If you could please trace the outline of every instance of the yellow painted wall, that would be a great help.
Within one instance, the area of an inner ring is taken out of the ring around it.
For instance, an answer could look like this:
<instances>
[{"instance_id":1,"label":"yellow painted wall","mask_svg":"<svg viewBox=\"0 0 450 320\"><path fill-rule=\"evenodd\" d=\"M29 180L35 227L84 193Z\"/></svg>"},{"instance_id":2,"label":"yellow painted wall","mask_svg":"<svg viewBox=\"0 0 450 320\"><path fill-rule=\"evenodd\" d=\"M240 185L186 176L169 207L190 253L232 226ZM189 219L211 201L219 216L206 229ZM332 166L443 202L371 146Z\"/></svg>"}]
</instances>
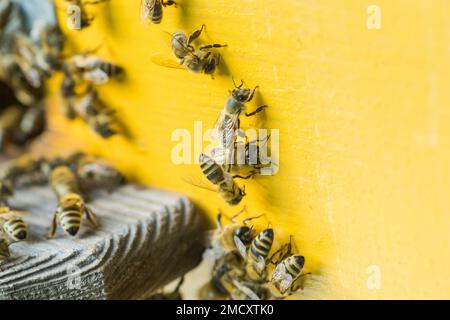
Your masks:
<instances>
[{"instance_id":1,"label":"yellow painted wall","mask_svg":"<svg viewBox=\"0 0 450 320\"><path fill-rule=\"evenodd\" d=\"M280 128L280 171L275 177L260 177L246 184L248 195L244 202L252 214L265 213L276 229L278 239L284 241L290 233L307 259L307 269L324 277L321 298L450 298L450 208L449 203L450 177L450 58L450 3L446 0L342 0L179 0L180 8L167 8L162 25L141 25L139 21L139 0L111 0L109 4L91 10L97 17L92 28L81 32L66 30L68 37L82 49L92 49L104 42L99 54L121 64L128 72L124 82L115 81L101 88L102 97L117 110L132 132L135 141L129 142L119 136L103 142L79 122L70 124L54 112L52 131L63 131L67 138L53 140L53 148L59 150L79 144L112 160L132 178L156 187L177 190L188 195L212 217L219 208L230 214L238 209L229 207L215 194L184 183L181 178L197 170L196 166L176 166L170 162L171 148L176 144L169 139L175 128L193 129L194 120L204 120L204 127L213 125L232 85L230 75L262 88L258 100L270 106L256 124L269 128ZM151 63L151 55L158 51L171 54L162 37L163 31L192 30L206 23L209 40L229 44L222 54L229 73L218 75L215 80L188 72L160 67ZM382 15L382 30L368 30L366 8L372 4L379 5ZM367 285L369 265L377 265L381 273L381 288L370 290ZM64 23L64 11L59 9L60 21ZM52 103L54 110L59 100L55 95ZM59 79L54 79L52 89L56 88ZM57 1L59 7L64 8L63 1Z\"/></svg>"}]
</instances>

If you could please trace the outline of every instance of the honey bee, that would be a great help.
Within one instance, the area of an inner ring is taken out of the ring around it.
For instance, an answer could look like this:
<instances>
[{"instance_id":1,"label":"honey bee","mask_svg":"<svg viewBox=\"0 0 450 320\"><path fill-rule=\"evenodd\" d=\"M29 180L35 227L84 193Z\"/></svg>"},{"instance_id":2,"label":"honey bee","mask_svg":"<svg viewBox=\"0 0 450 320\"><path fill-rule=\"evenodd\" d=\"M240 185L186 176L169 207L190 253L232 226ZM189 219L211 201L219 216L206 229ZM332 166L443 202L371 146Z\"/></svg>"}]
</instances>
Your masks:
<instances>
[{"instance_id":1,"label":"honey bee","mask_svg":"<svg viewBox=\"0 0 450 320\"><path fill-rule=\"evenodd\" d=\"M252 90L248 88L243 88L244 82L243 80L238 87L233 79L234 88L228 98L215 126L218 135L219 143L219 147L223 149L224 157L224 165L227 165L232 162L236 138L240 127L240 115L243 114L248 117L252 116L264 110L267 106L265 105L258 107L255 111L248 113L245 110L245 104L251 101L253 98L258 86L257 86Z\"/></svg>"},{"instance_id":2,"label":"honey bee","mask_svg":"<svg viewBox=\"0 0 450 320\"><path fill-rule=\"evenodd\" d=\"M41 184L47 182L46 174L43 170L44 165L46 161L44 158L26 154L0 168L0 180L6 181L10 181L14 187L18 187L27 186L33 184Z\"/></svg>"},{"instance_id":3,"label":"honey bee","mask_svg":"<svg viewBox=\"0 0 450 320\"><path fill-rule=\"evenodd\" d=\"M76 11L71 7L68 8L68 13L73 14L79 13L79 17L75 16L74 15L75 19L80 19L74 21L73 26L75 30L83 29L89 27L94 19L94 16L89 16L85 8L86 5L96 5L110 0L64 0L76 7Z\"/></svg>"},{"instance_id":4,"label":"honey bee","mask_svg":"<svg viewBox=\"0 0 450 320\"><path fill-rule=\"evenodd\" d=\"M10 244L7 239L3 238L0 238L0 259L5 259L10 257L10 252L9 248Z\"/></svg>"},{"instance_id":5,"label":"honey bee","mask_svg":"<svg viewBox=\"0 0 450 320\"><path fill-rule=\"evenodd\" d=\"M23 107L16 105L11 105L2 112L0 116L0 149L4 148L8 142L12 141L17 127L19 127L20 123L22 117L24 112Z\"/></svg>"},{"instance_id":6,"label":"honey bee","mask_svg":"<svg viewBox=\"0 0 450 320\"><path fill-rule=\"evenodd\" d=\"M217 187L217 191L222 197L229 205L237 205L242 199L246 195L244 189L242 189L236 184L231 175L224 171L222 167L218 164L210 157L205 154L201 154L199 159L201 168L203 173L209 181Z\"/></svg>"},{"instance_id":7,"label":"honey bee","mask_svg":"<svg viewBox=\"0 0 450 320\"><path fill-rule=\"evenodd\" d=\"M76 116L74 108L76 96L76 82L70 73L64 69L63 71L64 75L63 80L60 87L60 92L62 99L61 107L61 111L66 118L70 119L74 119Z\"/></svg>"},{"instance_id":8,"label":"honey bee","mask_svg":"<svg viewBox=\"0 0 450 320\"><path fill-rule=\"evenodd\" d=\"M3 30L3 29L8 21L8 19L13 9L13 5L11 1L7 0L0 2L0 35L2 34Z\"/></svg>"},{"instance_id":9,"label":"honey bee","mask_svg":"<svg viewBox=\"0 0 450 320\"><path fill-rule=\"evenodd\" d=\"M89 53L82 53L73 56L66 62L64 68L65 72L70 73L73 78L77 80L87 81L88 82L97 85L106 84L112 77L120 75L124 70L123 68L117 65L107 61L103 60L96 56Z\"/></svg>"},{"instance_id":10,"label":"honey bee","mask_svg":"<svg viewBox=\"0 0 450 320\"><path fill-rule=\"evenodd\" d=\"M215 261L215 262L212 272L212 278L207 284L200 289L199 294L200 298L205 299L221 299L230 298L234 300L261 300L260 296L253 291L251 287L253 285L245 280L245 272L242 268L242 258L234 251L230 251Z\"/></svg>"},{"instance_id":11,"label":"honey bee","mask_svg":"<svg viewBox=\"0 0 450 320\"><path fill-rule=\"evenodd\" d=\"M266 279L267 273L267 264L270 251L271 250L274 238L274 234L273 229L267 228L259 233L254 239L251 244L250 248L247 253L247 259L245 269L249 278L256 281L262 281Z\"/></svg>"},{"instance_id":12,"label":"honey bee","mask_svg":"<svg viewBox=\"0 0 450 320\"><path fill-rule=\"evenodd\" d=\"M91 129L98 134L103 138L109 138L114 135L121 131L120 126L116 119L114 115L116 113L112 110L104 109L94 116L89 116L86 120Z\"/></svg>"},{"instance_id":13,"label":"honey bee","mask_svg":"<svg viewBox=\"0 0 450 320\"><path fill-rule=\"evenodd\" d=\"M261 173L261 169L267 166L270 162L266 163L261 160L263 160L261 150L261 146L267 143L269 137L268 135L265 139L259 140L248 141L244 143L240 141L235 141L232 154L233 158L225 167L226 171L233 174L246 174L255 175ZM223 147L217 145L211 152L211 156L218 164L225 164L225 151Z\"/></svg>"},{"instance_id":14,"label":"honey bee","mask_svg":"<svg viewBox=\"0 0 450 320\"><path fill-rule=\"evenodd\" d=\"M241 224L235 223L235 218L245 210L245 208L230 218L231 224L223 225L222 222L222 214L219 212L216 219L217 228L213 232L211 237L212 239L211 244L214 251L216 251L219 256L229 251L237 249L241 255L245 255L247 248L251 243L253 239L253 228L248 226L247 223L252 220L261 217L261 215L244 219Z\"/></svg>"},{"instance_id":15,"label":"honey bee","mask_svg":"<svg viewBox=\"0 0 450 320\"><path fill-rule=\"evenodd\" d=\"M7 206L8 204L7 200L8 198L13 196L14 194L14 190L11 182L7 180L0 180L0 206Z\"/></svg>"},{"instance_id":16,"label":"honey bee","mask_svg":"<svg viewBox=\"0 0 450 320\"><path fill-rule=\"evenodd\" d=\"M178 31L172 34L170 40L171 48L177 60L177 64L173 64L172 62L159 55L154 55L152 59L157 64L168 67L177 68L183 67L195 73L203 73L213 76L217 66L220 62L220 55L210 50L216 48L222 48L228 46L225 44L210 44L200 45L197 50L192 44L193 41L200 37L205 25L202 25L201 29L198 29L188 36L183 31Z\"/></svg>"},{"instance_id":17,"label":"honey bee","mask_svg":"<svg viewBox=\"0 0 450 320\"><path fill-rule=\"evenodd\" d=\"M299 278L303 276L302 272L305 262L304 256L300 255L291 255L278 263L275 269L272 273L269 282L269 289L272 295L277 298L283 298L290 295L296 291L301 287L295 283Z\"/></svg>"},{"instance_id":18,"label":"honey bee","mask_svg":"<svg viewBox=\"0 0 450 320\"><path fill-rule=\"evenodd\" d=\"M140 11L141 22L143 23L147 21L151 21L152 23L157 24L161 23L163 16L163 7L170 6L177 6L176 2L171 0L141 0Z\"/></svg>"},{"instance_id":19,"label":"honey bee","mask_svg":"<svg viewBox=\"0 0 450 320\"><path fill-rule=\"evenodd\" d=\"M124 179L123 175L117 170L103 161L99 160L92 156L86 155L81 155L76 161L76 174L80 182L81 188L84 192L87 192L96 189L105 188L110 192L123 183Z\"/></svg>"},{"instance_id":20,"label":"honey bee","mask_svg":"<svg viewBox=\"0 0 450 320\"><path fill-rule=\"evenodd\" d=\"M58 222L67 233L73 236L77 234L81 224L81 219L84 213L89 221L95 228L97 224L95 215L89 207L85 205L85 202L81 194L77 179L75 175L69 167L62 165L51 170L50 177L50 184L58 199L58 207L54 215L49 235L50 238L54 237L56 232L56 227Z\"/></svg>"},{"instance_id":21,"label":"honey bee","mask_svg":"<svg viewBox=\"0 0 450 320\"><path fill-rule=\"evenodd\" d=\"M45 112L45 108L41 103L35 106L26 110L21 119L18 130L17 130L15 139L19 144L23 144L32 139L40 135L44 131L46 123Z\"/></svg>"},{"instance_id":22,"label":"honey bee","mask_svg":"<svg viewBox=\"0 0 450 320\"><path fill-rule=\"evenodd\" d=\"M4 234L5 234L9 237L14 241L21 241L26 239L27 235L27 227L22 217L24 213L12 210L8 207L4 206L0 208L0 228Z\"/></svg>"}]
</instances>

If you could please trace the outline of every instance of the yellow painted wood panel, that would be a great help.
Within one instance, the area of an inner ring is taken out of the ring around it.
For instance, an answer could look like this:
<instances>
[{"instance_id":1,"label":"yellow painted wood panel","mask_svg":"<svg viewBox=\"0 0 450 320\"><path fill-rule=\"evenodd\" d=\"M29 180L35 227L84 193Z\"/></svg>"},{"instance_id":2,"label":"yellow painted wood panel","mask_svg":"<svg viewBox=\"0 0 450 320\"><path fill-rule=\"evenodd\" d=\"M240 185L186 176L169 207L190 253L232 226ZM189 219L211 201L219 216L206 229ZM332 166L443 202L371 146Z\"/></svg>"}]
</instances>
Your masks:
<instances>
[{"instance_id":1,"label":"yellow painted wood panel","mask_svg":"<svg viewBox=\"0 0 450 320\"><path fill-rule=\"evenodd\" d=\"M323 276L323 289L318 296L322 298L450 298L450 279L447 275L450 264L450 221L449 217L450 161L450 90L450 41L449 2L445 0L378 0L374 1L354 0L341 1L323 0L179 0L179 8L167 7L161 25L141 25L139 21L139 0L112 0L108 4L89 9L97 17L91 29L80 32L65 30L68 37L80 50L91 49L103 43L99 54L121 64L127 70L127 78L121 82L114 81L100 89L101 97L120 114L133 135L133 142L118 136L104 142L79 122L69 123L56 113L58 98L54 94L52 130L63 132L65 138L53 143L57 151L80 143L87 150L107 156L132 178L153 186L187 193L211 218L221 209L231 215L239 209L227 206L217 195L185 183L181 177L198 171L198 166L174 165L171 161L171 133L178 128L193 130L194 121L202 119L204 127L213 125L232 86L230 76L246 80L249 85L260 85L260 94L250 108L262 103L270 105L262 116L245 124L280 129L280 170L274 177L260 177L245 183L248 195L243 202L251 214L265 213L274 226L279 244L293 234L297 245L306 257L307 270ZM159 52L171 54L162 34L180 29L191 31L203 24L207 25L208 36L204 39L230 45L222 53L226 65L216 79L155 65L151 61L152 54ZM375 3L381 10L381 30L367 29L367 7ZM369 289L369 273L373 264L380 272L381 287ZM62 8L59 12L60 20L64 25L65 16ZM53 79L52 89L56 90L59 79ZM64 8L63 0L57 6Z\"/></svg>"}]
</instances>

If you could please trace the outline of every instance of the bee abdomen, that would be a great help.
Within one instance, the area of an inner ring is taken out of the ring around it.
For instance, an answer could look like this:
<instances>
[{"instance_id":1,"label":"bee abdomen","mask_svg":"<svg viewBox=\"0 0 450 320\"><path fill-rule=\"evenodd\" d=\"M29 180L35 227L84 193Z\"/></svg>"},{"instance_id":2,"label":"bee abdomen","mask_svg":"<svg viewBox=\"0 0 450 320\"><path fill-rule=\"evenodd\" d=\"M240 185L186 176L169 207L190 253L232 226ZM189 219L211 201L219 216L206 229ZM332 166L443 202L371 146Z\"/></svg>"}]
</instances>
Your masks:
<instances>
[{"instance_id":1,"label":"bee abdomen","mask_svg":"<svg viewBox=\"0 0 450 320\"><path fill-rule=\"evenodd\" d=\"M103 63L100 65L100 69L105 72L109 77L114 76L119 74L123 72L123 69L120 67L114 64L110 63Z\"/></svg>"},{"instance_id":2,"label":"bee abdomen","mask_svg":"<svg viewBox=\"0 0 450 320\"><path fill-rule=\"evenodd\" d=\"M303 268L305 260L303 256L296 255L298 256L292 256L286 259L283 263L285 266L287 272L294 278L298 276L301 272Z\"/></svg>"},{"instance_id":3,"label":"bee abdomen","mask_svg":"<svg viewBox=\"0 0 450 320\"><path fill-rule=\"evenodd\" d=\"M66 232L73 236L77 233L80 227L81 221L81 214L79 211L73 210L69 210L67 211L63 211L60 216L60 221L61 225Z\"/></svg>"},{"instance_id":4,"label":"bee abdomen","mask_svg":"<svg viewBox=\"0 0 450 320\"><path fill-rule=\"evenodd\" d=\"M19 219L14 219L16 220L12 220L5 223L4 227L7 233L16 241L23 240L27 237L27 228L23 220Z\"/></svg>"},{"instance_id":5,"label":"bee abdomen","mask_svg":"<svg viewBox=\"0 0 450 320\"><path fill-rule=\"evenodd\" d=\"M210 182L216 185L222 184L224 180L225 180L223 171L221 167L213 160L209 157L203 154L200 157L200 166L204 174Z\"/></svg>"},{"instance_id":6,"label":"bee abdomen","mask_svg":"<svg viewBox=\"0 0 450 320\"><path fill-rule=\"evenodd\" d=\"M157 24L161 23L163 15L163 10L162 5L160 0L156 0L154 5L153 12L151 20L152 20L152 23Z\"/></svg>"},{"instance_id":7,"label":"bee abdomen","mask_svg":"<svg viewBox=\"0 0 450 320\"><path fill-rule=\"evenodd\" d=\"M253 257L256 259L260 256L264 257L265 259L268 255L271 249L273 241L273 230L271 229L265 229L253 240L250 251Z\"/></svg>"}]
</instances>

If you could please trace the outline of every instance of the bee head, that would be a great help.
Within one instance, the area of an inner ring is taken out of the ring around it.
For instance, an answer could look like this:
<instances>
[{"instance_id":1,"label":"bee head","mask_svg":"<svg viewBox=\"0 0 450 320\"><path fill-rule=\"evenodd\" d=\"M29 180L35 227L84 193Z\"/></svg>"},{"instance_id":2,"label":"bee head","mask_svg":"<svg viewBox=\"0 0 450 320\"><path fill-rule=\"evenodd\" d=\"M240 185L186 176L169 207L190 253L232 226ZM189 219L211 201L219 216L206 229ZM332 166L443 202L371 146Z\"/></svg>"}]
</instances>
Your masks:
<instances>
[{"instance_id":1,"label":"bee head","mask_svg":"<svg viewBox=\"0 0 450 320\"><path fill-rule=\"evenodd\" d=\"M251 90L248 88L244 88L236 87L236 88L232 90L231 94L233 97L235 99L240 102L245 102L248 100L251 93Z\"/></svg>"},{"instance_id":2,"label":"bee head","mask_svg":"<svg viewBox=\"0 0 450 320\"><path fill-rule=\"evenodd\" d=\"M252 241L252 229L247 226L241 226L235 230L234 235L240 239L245 245L249 245Z\"/></svg>"}]
</instances>

